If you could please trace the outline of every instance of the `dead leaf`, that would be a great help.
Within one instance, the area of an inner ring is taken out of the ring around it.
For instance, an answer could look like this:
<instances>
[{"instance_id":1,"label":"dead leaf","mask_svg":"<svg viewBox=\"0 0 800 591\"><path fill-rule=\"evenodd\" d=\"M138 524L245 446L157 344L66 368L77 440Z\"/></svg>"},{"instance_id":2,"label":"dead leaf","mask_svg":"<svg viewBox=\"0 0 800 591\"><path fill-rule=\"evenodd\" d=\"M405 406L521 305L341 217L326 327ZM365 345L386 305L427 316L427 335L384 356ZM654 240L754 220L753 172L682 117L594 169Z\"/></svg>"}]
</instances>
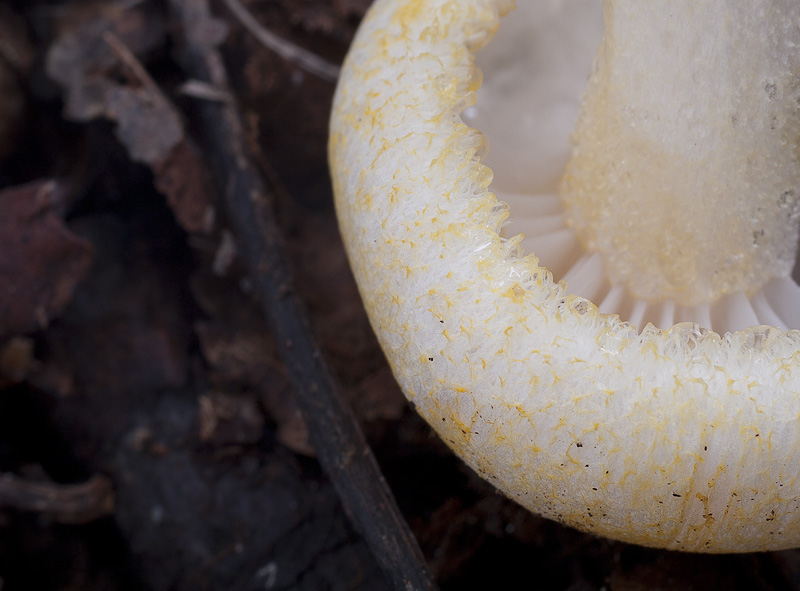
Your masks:
<instances>
[{"instance_id":1,"label":"dead leaf","mask_svg":"<svg viewBox=\"0 0 800 591\"><path fill-rule=\"evenodd\" d=\"M207 168L203 166L200 154L184 139L176 145L161 159L153 164L152 169L155 175L155 185L159 192L166 196L168 203L181 227L189 233L200 234L207 234L213 231L216 213L211 194L212 181Z\"/></svg>"},{"instance_id":2,"label":"dead leaf","mask_svg":"<svg viewBox=\"0 0 800 591\"><path fill-rule=\"evenodd\" d=\"M106 35L110 33L118 38L136 55L143 55L162 44L164 33L162 21L141 7L128 8L122 3L97 3L89 7L72 7L73 12L62 21L64 25L58 37L49 50L46 57L46 73L64 88L66 94L64 111L67 118L79 121L86 121L105 114L106 93L116 85L111 74L118 65L118 60L106 40Z\"/></svg>"},{"instance_id":3,"label":"dead leaf","mask_svg":"<svg viewBox=\"0 0 800 591\"><path fill-rule=\"evenodd\" d=\"M28 375L32 371L38 367L38 363L35 359L34 354L34 343L32 339L27 337L13 337L0 350L0 387L10 384L19 383L23 381Z\"/></svg>"},{"instance_id":4,"label":"dead leaf","mask_svg":"<svg viewBox=\"0 0 800 591\"><path fill-rule=\"evenodd\" d=\"M257 443L263 434L264 418L255 399L245 394L234 394L218 391L213 391L200 397L198 418L200 439L215 446L250 445Z\"/></svg>"},{"instance_id":5,"label":"dead leaf","mask_svg":"<svg viewBox=\"0 0 800 591\"><path fill-rule=\"evenodd\" d=\"M55 181L43 181L0 192L0 231L0 284L3 288L0 292L0 341L12 336L45 327L51 318L59 314L70 301L74 288L88 272L92 259L93 249L90 243L70 232L57 214L57 208L63 198L64 188Z\"/></svg>"},{"instance_id":6,"label":"dead leaf","mask_svg":"<svg viewBox=\"0 0 800 591\"><path fill-rule=\"evenodd\" d=\"M105 97L103 115L117 122L116 135L133 160L151 165L166 158L169 153L183 138L183 126L176 112L159 92L147 87L133 88L115 85L108 88Z\"/></svg>"}]
</instances>

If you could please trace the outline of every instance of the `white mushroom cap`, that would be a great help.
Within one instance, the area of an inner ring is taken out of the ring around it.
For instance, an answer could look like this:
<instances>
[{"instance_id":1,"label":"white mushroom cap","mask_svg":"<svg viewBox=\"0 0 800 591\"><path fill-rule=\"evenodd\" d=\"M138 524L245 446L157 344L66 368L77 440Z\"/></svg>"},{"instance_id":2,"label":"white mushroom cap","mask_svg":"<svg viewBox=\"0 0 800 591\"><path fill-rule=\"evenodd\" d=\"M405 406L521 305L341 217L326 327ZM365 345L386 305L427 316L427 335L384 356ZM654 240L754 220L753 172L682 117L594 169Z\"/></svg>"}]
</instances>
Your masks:
<instances>
[{"instance_id":1,"label":"white mushroom cap","mask_svg":"<svg viewBox=\"0 0 800 591\"><path fill-rule=\"evenodd\" d=\"M462 122L461 112L473 103L480 78L474 66L474 52L491 37L509 3L489 0L378 0L364 21L345 64L336 95L331 124L330 162L342 236L370 319L400 385L421 414L460 457L510 497L538 513L586 531L639 544L687 550L719 552L777 549L800 544L800 333L761 325L721 336L694 324L678 324L666 330L637 327L600 311L591 301L569 293L532 254L524 256L519 237L505 238L499 233L509 211L489 190L493 173L480 162L486 146L482 135Z\"/></svg>"}]
</instances>

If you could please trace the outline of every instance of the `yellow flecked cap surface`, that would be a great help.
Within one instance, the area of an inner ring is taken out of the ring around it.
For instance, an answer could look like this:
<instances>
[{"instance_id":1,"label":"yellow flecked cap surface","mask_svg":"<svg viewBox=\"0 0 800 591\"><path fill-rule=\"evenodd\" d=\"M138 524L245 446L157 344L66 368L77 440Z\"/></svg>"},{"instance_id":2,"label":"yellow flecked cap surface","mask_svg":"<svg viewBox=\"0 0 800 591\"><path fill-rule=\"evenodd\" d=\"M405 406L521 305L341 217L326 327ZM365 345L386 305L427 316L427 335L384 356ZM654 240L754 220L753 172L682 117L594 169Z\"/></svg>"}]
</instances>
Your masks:
<instances>
[{"instance_id":1,"label":"yellow flecked cap surface","mask_svg":"<svg viewBox=\"0 0 800 591\"><path fill-rule=\"evenodd\" d=\"M341 232L369 317L396 377L407 397L456 454L511 498L539 514L585 531L633 543L689 551L738 552L800 546L800 333L761 326L722 336L687 323L662 331L649 326L641 331L611 315L601 315L592 302L566 293L532 255L523 256L518 237L505 239L497 233L509 212L488 190L493 173L479 162L485 147L482 135L461 122L460 112L472 103L481 77L473 65L475 49L489 40L511 3L487 0L378 0L364 21L345 64L335 98L331 124L330 161Z\"/></svg>"}]
</instances>

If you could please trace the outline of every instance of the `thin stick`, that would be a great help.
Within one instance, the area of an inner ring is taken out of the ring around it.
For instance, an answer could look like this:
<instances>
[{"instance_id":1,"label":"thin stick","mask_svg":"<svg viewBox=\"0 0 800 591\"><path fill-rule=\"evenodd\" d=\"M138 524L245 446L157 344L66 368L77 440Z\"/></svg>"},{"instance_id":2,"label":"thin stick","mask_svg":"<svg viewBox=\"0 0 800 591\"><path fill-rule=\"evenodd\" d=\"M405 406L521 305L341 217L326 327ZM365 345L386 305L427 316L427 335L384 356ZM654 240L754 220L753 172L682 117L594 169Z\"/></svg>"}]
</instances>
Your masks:
<instances>
[{"instance_id":1,"label":"thin stick","mask_svg":"<svg viewBox=\"0 0 800 591\"><path fill-rule=\"evenodd\" d=\"M337 490L346 512L371 549L387 577L398 591L433 590L435 586L427 570L421 550L402 517L350 407L338 385L332 378L320 353L309 332L306 321L294 292L285 250L263 180L248 157L240 116L234 102L205 101L199 104L200 130L219 183L223 190L228 214L234 226L237 243L248 267L292 382L319 461ZM219 52L205 41L200 32L209 20L207 0L170 0L184 29L185 44L180 60L190 77L210 84L225 93L230 92L226 73Z\"/></svg>"},{"instance_id":2,"label":"thin stick","mask_svg":"<svg viewBox=\"0 0 800 591\"><path fill-rule=\"evenodd\" d=\"M9 473L0 475L0 505L22 510L33 511L49 515L58 522L72 524L82 524L112 514L114 509L114 497L111 483L108 478L99 475L93 477L84 483L69 485L27 480Z\"/></svg>"},{"instance_id":3,"label":"thin stick","mask_svg":"<svg viewBox=\"0 0 800 591\"><path fill-rule=\"evenodd\" d=\"M106 31L103 35L103 40L109 45L116 57L126 65L133 73L139 82L147 87L151 90L155 90L160 97L162 95L158 86L130 49L111 31Z\"/></svg>"},{"instance_id":4,"label":"thin stick","mask_svg":"<svg viewBox=\"0 0 800 591\"><path fill-rule=\"evenodd\" d=\"M279 37L259 24L256 20L238 0L224 0L225 4L242 25L249 30L258 41L285 59L306 70L328 81L337 81L340 69L335 65L320 57L315 54Z\"/></svg>"}]
</instances>

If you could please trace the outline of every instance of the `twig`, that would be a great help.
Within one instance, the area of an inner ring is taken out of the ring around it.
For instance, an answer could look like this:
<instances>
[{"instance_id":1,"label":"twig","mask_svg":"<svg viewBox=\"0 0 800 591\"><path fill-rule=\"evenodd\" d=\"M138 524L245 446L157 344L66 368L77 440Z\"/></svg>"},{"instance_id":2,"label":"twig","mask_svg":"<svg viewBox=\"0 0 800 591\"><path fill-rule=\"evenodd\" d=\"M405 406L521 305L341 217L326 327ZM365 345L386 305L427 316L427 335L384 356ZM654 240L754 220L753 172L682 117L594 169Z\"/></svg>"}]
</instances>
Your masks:
<instances>
[{"instance_id":1,"label":"twig","mask_svg":"<svg viewBox=\"0 0 800 591\"><path fill-rule=\"evenodd\" d=\"M162 96L158 86L130 49L111 31L106 31L103 35L103 39L109 46L117 58L127 66L132 72L138 81L149 89L154 91L157 95Z\"/></svg>"},{"instance_id":2,"label":"twig","mask_svg":"<svg viewBox=\"0 0 800 591\"><path fill-rule=\"evenodd\" d=\"M367 543L396 590L435 590L418 545L401 515L360 428L339 386L332 378L308 330L306 321L291 287L291 278L286 254L263 180L248 157L241 121L234 102L205 101L199 105L200 129L217 178L224 191L227 210L234 227L237 241L247 264L292 382L320 463L337 490L346 512ZM206 82L228 94L229 85L220 54L200 32L208 28L209 17L207 0L170 0L183 27L185 42L181 62L191 78Z\"/></svg>"},{"instance_id":3,"label":"twig","mask_svg":"<svg viewBox=\"0 0 800 591\"><path fill-rule=\"evenodd\" d=\"M185 96L191 97L197 99L213 101L228 101L232 99L227 93L223 92L211 85L197 80L188 80L180 86L180 93Z\"/></svg>"},{"instance_id":4,"label":"twig","mask_svg":"<svg viewBox=\"0 0 800 591\"><path fill-rule=\"evenodd\" d=\"M255 19L238 0L224 0L227 7L245 28L261 43L285 59L306 70L328 81L337 81L340 69L335 65L320 57L315 54L279 37L259 24Z\"/></svg>"},{"instance_id":5,"label":"twig","mask_svg":"<svg viewBox=\"0 0 800 591\"><path fill-rule=\"evenodd\" d=\"M0 476L0 505L22 510L33 511L49 515L58 522L72 524L83 524L114 513L114 497L110 479L98 475L81 484L69 485L26 480L12 474L7 473Z\"/></svg>"}]
</instances>

